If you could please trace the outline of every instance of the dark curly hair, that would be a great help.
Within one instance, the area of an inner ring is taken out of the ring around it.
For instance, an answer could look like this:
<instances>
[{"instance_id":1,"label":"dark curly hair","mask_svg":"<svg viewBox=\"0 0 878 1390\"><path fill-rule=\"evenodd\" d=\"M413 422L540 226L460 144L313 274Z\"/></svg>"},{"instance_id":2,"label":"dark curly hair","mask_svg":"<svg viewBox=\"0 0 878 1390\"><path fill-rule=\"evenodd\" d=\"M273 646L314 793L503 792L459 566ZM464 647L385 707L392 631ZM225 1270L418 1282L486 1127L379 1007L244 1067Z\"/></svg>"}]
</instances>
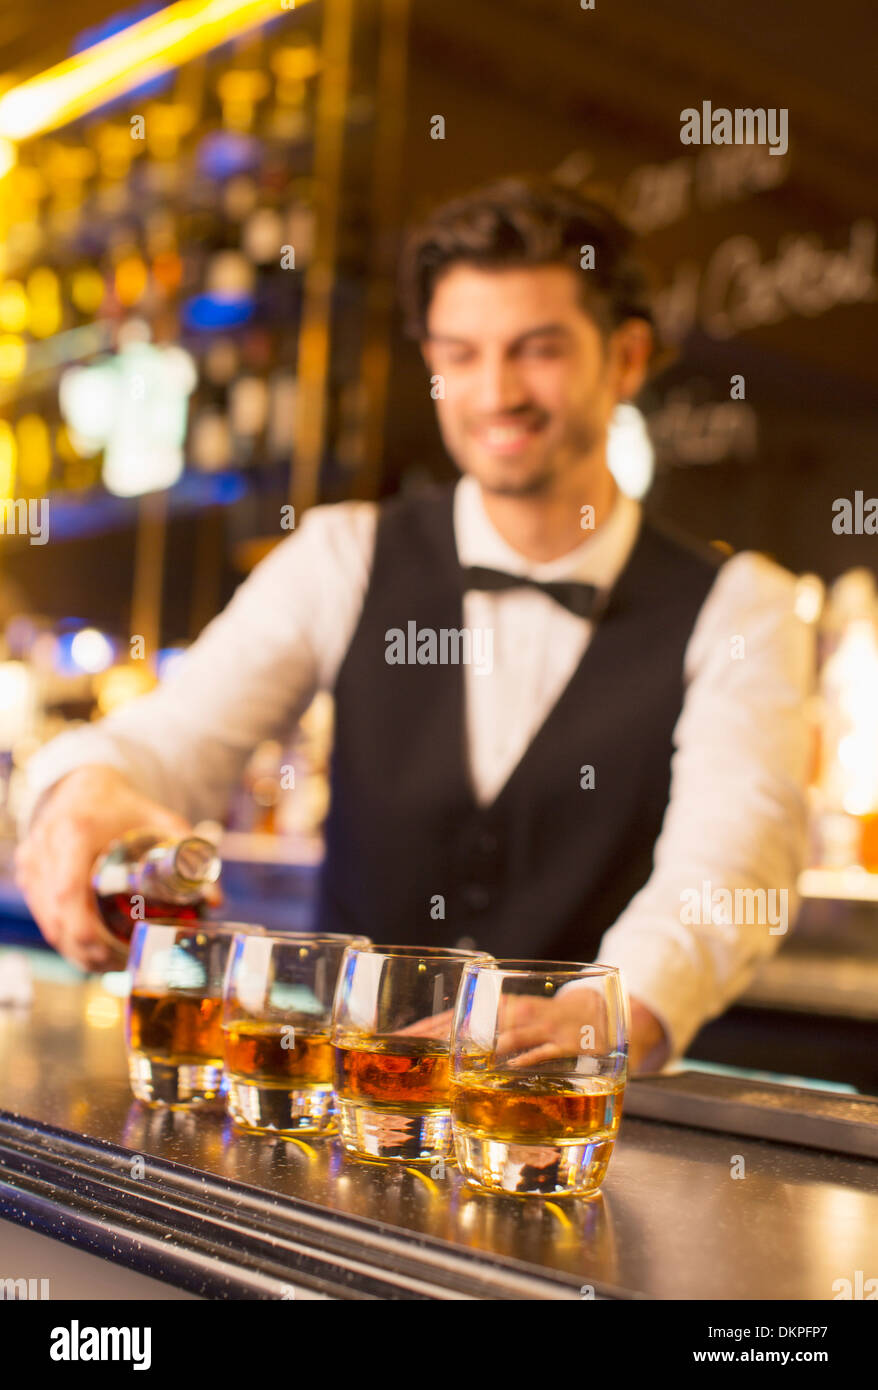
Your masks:
<instances>
[{"instance_id":1,"label":"dark curly hair","mask_svg":"<svg viewBox=\"0 0 878 1390\"><path fill-rule=\"evenodd\" d=\"M605 336L627 318L638 317L653 324L648 274L635 255L635 236L607 206L546 178L524 176L500 179L441 205L409 233L403 244L399 270L399 291L407 336L419 340L426 336L427 312L437 280L454 264L465 263L481 268L512 268L564 263L581 275L582 305ZM582 275L581 247L594 246L594 268Z\"/></svg>"}]
</instances>

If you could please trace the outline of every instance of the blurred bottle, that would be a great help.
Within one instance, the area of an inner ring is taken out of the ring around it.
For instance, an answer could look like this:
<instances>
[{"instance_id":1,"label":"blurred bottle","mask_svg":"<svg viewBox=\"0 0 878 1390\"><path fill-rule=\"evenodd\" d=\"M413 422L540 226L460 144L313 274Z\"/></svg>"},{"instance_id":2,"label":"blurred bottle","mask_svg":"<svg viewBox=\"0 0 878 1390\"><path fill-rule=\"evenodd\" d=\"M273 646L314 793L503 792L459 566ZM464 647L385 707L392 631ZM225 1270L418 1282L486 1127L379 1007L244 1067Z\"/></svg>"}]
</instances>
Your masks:
<instances>
[{"instance_id":1,"label":"blurred bottle","mask_svg":"<svg viewBox=\"0 0 878 1390\"><path fill-rule=\"evenodd\" d=\"M197 836L188 836L176 841L166 839L152 830L133 831L113 842L95 865L92 882L101 919L114 945L126 948L136 921L166 918L177 920L198 920L205 915L212 896L211 891L221 872L221 861L213 843Z\"/></svg>"}]
</instances>

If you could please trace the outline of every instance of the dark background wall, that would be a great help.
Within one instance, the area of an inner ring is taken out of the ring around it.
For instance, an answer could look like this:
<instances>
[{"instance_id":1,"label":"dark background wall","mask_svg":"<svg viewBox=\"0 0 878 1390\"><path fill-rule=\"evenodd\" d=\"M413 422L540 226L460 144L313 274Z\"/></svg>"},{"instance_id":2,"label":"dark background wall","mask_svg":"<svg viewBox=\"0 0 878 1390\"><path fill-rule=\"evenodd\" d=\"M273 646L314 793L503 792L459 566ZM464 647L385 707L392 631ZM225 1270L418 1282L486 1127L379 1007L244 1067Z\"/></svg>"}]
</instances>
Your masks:
<instances>
[{"instance_id":1,"label":"dark background wall","mask_svg":"<svg viewBox=\"0 0 878 1390\"><path fill-rule=\"evenodd\" d=\"M873 68L874 18L864 4L741 3L710 7L693 0L631 0L584 11L571 0L485 0L461 5L415 0L403 187L408 215L484 179L519 171L562 172L572 183L614 196L642 231L644 251L665 287L677 285L676 296L662 300L676 360L650 383L639 403L654 427L660 466L649 504L705 537L770 551L794 570L814 570L829 579L856 563L878 568L878 536L836 536L831 530L835 497L878 494L878 309L876 95ZM412 346L396 339L384 485L389 492L412 467L448 476L419 357ZM784 158L754 149L682 146L680 112L707 99L716 107L787 107L790 151ZM782 271L759 293L777 295L776 320L717 337L716 313L730 305L740 321L747 310L740 276L720 295L717 250L745 236L762 271L786 253ZM709 407L728 402L732 374L744 375L746 398L711 418ZM446 140L429 139L430 116L445 114ZM857 224L861 253L851 258L851 229ZM847 266L825 260L828 252L845 253ZM699 287L693 303L685 292L694 277Z\"/></svg>"},{"instance_id":2,"label":"dark background wall","mask_svg":"<svg viewBox=\"0 0 878 1390\"><path fill-rule=\"evenodd\" d=\"M565 0L412 0L408 91L402 121L401 215L394 236L437 201L504 173L555 171L573 184L614 197L640 230L660 287L661 322L674 360L649 383L640 402L659 450L658 471L648 504L703 537L766 550L794 570L813 570L830 579L856 563L878 568L878 537L834 535L832 501L855 494L878 495L878 269L874 250L878 212L873 15L863 0L834 3L750 0L716 7L697 0L596 0L593 12ZM134 532L124 527L104 537L57 543L45 550L4 540L5 577L43 611L78 614L126 630ZM230 561L232 543L246 531L246 505L174 521L169 536L164 641L191 636L212 604L221 604L241 577ZM386 427L378 487L383 496L420 477L454 474L441 448L423 365L395 323ZM0 4L0 71L46 65L63 56L74 34L123 7L103 0L43 0L38 16ZM762 151L681 145L680 112L705 100L715 106L788 108L790 149L783 159ZM719 292L717 256L728 257L735 238L746 238L766 322L742 323L744 282L738 277ZM354 493L358 481L334 470L330 496ZM732 306L739 319L730 336L721 336L716 315ZM730 376L744 375L746 400L729 402ZM446 140L430 140L431 117L445 116Z\"/></svg>"}]
</instances>

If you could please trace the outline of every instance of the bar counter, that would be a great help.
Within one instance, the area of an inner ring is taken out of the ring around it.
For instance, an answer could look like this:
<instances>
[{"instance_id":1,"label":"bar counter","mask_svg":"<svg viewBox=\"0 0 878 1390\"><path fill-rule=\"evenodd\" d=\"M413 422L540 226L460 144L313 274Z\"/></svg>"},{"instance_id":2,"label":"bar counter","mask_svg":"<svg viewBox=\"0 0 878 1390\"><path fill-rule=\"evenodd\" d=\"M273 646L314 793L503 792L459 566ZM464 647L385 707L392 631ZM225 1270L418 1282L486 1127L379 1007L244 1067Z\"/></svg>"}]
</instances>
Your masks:
<instances>
[{"instance_id":1,"label":"bar counter","mask_svg":"<svg viewBox=\"0 0 878 1390\"><path fill-rule=\"evenodd\" d=\"M678 1299L725 1300L834 1299L834 1282L878 1269L878 1100L686 1071L638 1080L629 1086L619 1138L602 1193L592 1200L500 1198L466 1187L453 1165L435 1179L426 1169L364 1164L346 1159L336 1139L288 1140L241 1133L224 1115L150 1109L134 1101L128 1088L123 1032L124 976L83 977L48 951L27 951L35 985L31 1004L0 1005L0 1217L0 1277L14 1274L1 1256L16 1234L10 1222L83 1251L82 1297L89 1298L87 1269L97 1256L117 1262L121 1291L132 1270L171 1289L208 1299Z\"/></svg>"}]
</instances>

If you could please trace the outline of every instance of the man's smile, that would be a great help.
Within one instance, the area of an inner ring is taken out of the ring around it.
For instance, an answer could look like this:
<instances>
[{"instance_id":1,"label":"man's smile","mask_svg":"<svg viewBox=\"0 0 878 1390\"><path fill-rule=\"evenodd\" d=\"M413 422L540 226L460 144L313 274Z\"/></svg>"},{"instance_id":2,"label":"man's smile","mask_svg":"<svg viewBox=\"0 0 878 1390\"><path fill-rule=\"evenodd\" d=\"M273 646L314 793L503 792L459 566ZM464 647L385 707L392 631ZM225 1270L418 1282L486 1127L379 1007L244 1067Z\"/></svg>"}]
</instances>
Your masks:
<instances>
[{"instance_id":1,"label":"man's smile","mask_svg":"<svg viewBox=\"0 0 878 1390\"><path fill-rule=\"evenodd\" d=\"M510 421L485 424L474 427L471 432L482 448L494 454L509 455L521 452L527 448L536 436L542 433L545 427L545 421L515 419Z\"/></svg>"}]
</instances>

